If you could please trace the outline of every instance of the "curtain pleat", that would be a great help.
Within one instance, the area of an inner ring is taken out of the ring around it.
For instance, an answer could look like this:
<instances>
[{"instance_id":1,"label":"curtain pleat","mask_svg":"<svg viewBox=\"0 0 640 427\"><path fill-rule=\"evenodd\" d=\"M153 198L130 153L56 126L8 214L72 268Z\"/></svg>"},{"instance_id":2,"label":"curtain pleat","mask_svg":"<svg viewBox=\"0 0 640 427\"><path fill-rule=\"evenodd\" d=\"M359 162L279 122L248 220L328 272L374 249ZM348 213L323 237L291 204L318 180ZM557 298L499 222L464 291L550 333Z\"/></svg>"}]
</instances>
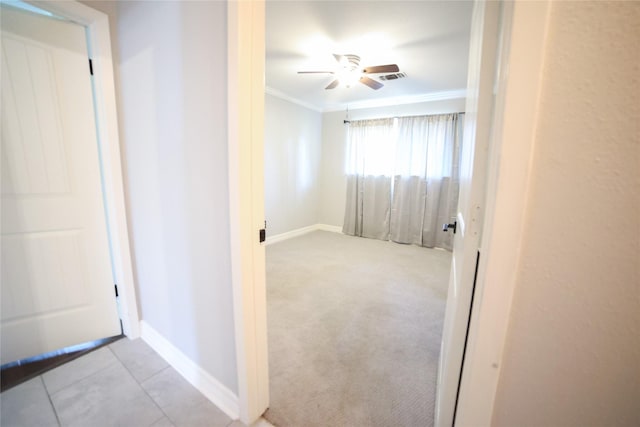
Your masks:
<instances>
[{"instance_id":1,"label":"curtain pleat","mask_svg":"<svg viewBox=\"0 0 640 427\"><path fill-rule=\"evenodd\" d=\"M416 176L405 177L398 175L394 177L393 198L390 227L390 239L395 242L400 243L422 245L422 232L427 191L426 192L427 183L423 178Z\"/></svg>"},{"instance_id":2,"label":"curtain pleat","mask_svg":"<svg viewBox=\"0 0 640 427\"><path fill-rule=\"evenodd\" d=\"M362 195L362 237L366 237L384 240L388 240L389 236L390 226L391 194L391 178L384 176L370 176L364 176L364 181Z\"/></svg>"},{"instance_id":3,"label":"curtain pleat","mask_svg":"<svg viewBox=\"0 0 640 427\"><path fill-rule=\"evenodd\" d=\"M453 246L453 233L442 231L442 225L453 221L456 215L458 191L459 184L454 182L450 177L428 180L427 191L430 196L427 200L424 213L424 219L422 231L422 245L426 247L437 247L452 250Z\"/></svg>"},{"instance_id":4,"label":"curtain pleat","mask_svg":"<svg viewBox=\"0 0 640 427\"><path fill-rule=\"evenodd\" d=\"M360 190L362 183L363 177L358 175L351 174L347 176L347 194L344 219L342 232L347 235L358 236L362 236L362 198Z\"/></svg>"},{"instance_id":5,"label":"curtain pleat","mask_svg":"<svg viewBox=\"0 0 640 427\"><path fill-rule=\"evenodd\" d=\"M383 176L366 176L348 175L347 180L347 200L342 233L350 235L385 240L389 238L391 201L391 178Z\"/></svg>"}]
</instances>

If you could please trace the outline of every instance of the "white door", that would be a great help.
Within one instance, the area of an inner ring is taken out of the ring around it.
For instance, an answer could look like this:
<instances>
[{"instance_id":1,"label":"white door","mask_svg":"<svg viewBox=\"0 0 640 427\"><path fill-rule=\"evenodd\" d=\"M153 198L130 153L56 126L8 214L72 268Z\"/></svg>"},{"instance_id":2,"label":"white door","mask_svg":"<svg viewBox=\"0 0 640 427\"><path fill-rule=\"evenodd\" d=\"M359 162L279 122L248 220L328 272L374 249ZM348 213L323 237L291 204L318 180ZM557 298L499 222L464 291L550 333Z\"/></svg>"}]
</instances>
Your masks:
<instances>
[{"instance_id":1,"label":"white door","mask_svg":"<svg viewBox=\"0 0 640 427\"><path fill-rule=\"evenodd\" d=\"M2 57L1 108L1 215L1 364L76 344L121 333L114 292L102 190L85 28L73 23L37 15L3 6L1 20Z\"/></svg>"},{"instance_id":2,"label":"white door","mask_svg":"<svg viewBox=\"0 0 640 427\"><path fill-rule=\"evenodd\" d=\"M462 365L473 294L476 267L478 259L485 191L487 156L491 126L498 42L500 6L499 2L476 2L473 11L470 48L465 122L461 157L460 188L457 217L453 220L457 225L455 237L439 367L436 408L436 425L450 427L455 423L454 416Z\"/></svg>"}]
</instances>

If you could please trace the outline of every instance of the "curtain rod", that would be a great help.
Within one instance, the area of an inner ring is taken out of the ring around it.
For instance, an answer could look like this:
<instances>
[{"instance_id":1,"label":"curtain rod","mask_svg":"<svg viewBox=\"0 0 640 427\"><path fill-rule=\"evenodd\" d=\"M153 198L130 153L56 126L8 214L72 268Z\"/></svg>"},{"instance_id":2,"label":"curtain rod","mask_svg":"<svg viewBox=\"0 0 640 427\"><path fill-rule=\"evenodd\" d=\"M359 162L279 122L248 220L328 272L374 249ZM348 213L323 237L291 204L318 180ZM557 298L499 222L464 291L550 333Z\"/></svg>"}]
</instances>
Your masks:
<instances>
[{"instance_id":1,"label":"curtain rod","mask_svg":"<svg viewBox=\"0 0 640 427\"><path fill-rule=\"evenodd\" d=\"M458 112L446 113L436 114L426 115L427 116L441 115L448 114L466 114L466 112L462 111L464 112ZM421 117L426 116L424 115L415 115L411 116L396 116L392 118L405 117ZM351 122L351 120L349 120L345 119L344 121L343 119L344 124L350 124ZM374 120L376 119L371 119Z\"/></svg>"}]
</instances>

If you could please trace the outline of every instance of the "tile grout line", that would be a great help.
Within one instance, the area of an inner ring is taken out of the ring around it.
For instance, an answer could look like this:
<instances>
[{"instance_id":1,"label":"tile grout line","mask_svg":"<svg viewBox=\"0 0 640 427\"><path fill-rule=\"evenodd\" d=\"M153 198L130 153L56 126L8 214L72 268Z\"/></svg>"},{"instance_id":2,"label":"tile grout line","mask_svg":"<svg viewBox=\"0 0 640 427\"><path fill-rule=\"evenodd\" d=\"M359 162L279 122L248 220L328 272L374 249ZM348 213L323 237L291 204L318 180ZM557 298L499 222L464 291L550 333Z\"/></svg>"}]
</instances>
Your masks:
<instances>
[{"instance_id":1,"label":"tile grout line","mask_svg":"<svg viewBox=\"0 0 640 427\"><path fill-rule=\"evenodd\" d=\"M120 361L117 358L116 361L111 363L95 372L91 374L79 379L60 389L56 391L52 394L50 394L48 389L44 380L44 376L40 375L41 380L45 388L49 401L53 408L55 416L59 426L63 426L59 418L57 410L55 405L52 399L53 395L59 393L68 388L74 386L79 383L102 372L111 367L116 365Z\"/></svg>"},{"instance_id":2,"label":"tile grout line","mask_svg":"<svg viewBox=\"0 0 640 427\"><path fill-rule=\"evenodd\" d=\"M134 378L138 383L143 390L149 397L159 408L170 422L174 425L174 421L163 409L147 391L142 383L150 380L163 373L168 370L172 370L176 372L179 376L181 378L186 381L179 372L176 371L174 367L167 363L167 366L164 367L143 380L139 381L134 377ZM210 404L214 406L217 410L222 411L218 407L199 391L200 390L195 389L198 394L203 400L197 405L203 405ZM223 427L228 427L236 421L232 418L229 423ZM194 385L188 384L192 387ZM155 353L155 349L153 352Z\"/></svg>"},{"instance_id":3,"label":"tile grout line","mask_svg":"<svg viewBox=\"0 0 640 427\"><path fill-rule=\"evenodd\" d=\"M166 366L161 369L157 372L154 373L148 377L143 379L144 380L138 380L133 373L128 368L125 364L123 360L111 349L109 344L109 346L107 346L112 353L116 358L125 368L131 375L138 384L142 386L142 382L144 382L150 379L163 371L172 366L167 363Z\"/></svg>"},{"instance_id":4,"label":"tile grout line","mask_svg":"<svg viewBox=\"0 0 640 427\"><path fill-rule=\"evenodd\" d=\"M78 383L96 375L102 372L120 362L117 358L115 362L110 363L102 368L88 375L78 379L75 381L50 394L49 393L48 388L46 388L46 383L44 380L44 374L40 375L47 391L47 394L53 397L53 395L57 394L62 391L68 388L77 384ZM62 365L54 369L56 369L65 365ZM70 363L74 361L68 362Z\"/></svg>"},{"instance_id":5,"label":"tile grout line","mask_svg":"<svg viewBox=\"0 0 640 427\"><path fill-rule=\"evenodd\" d=\"M150 399L153 403L160 411L163 415L164 416L155 421L150 426L157 422L164 417L165 417L169 420L171 424L175 426L173 419L167 414L164 410L148 392L143 386L140 382L137 381L134 376L134 379L138 384L143 391ZM146 381L151 378L152 378L169 367L166 367L162 369L162 370L146 379L144 380Z\"/></svg>"},{"instance_id":6,"label":"tile grout line","mask_svg":"<svg viewBox=\"0 0 640 427\"><path fill-rule=\"evenodd\" d=\"M49 402L56 418L56 419L58 426L62 426L57 410L52 400L52 398L50 394L42 376L43 375L39 375L40 380L42 384L46 394Z\"/></svg>"},{"instance_id":7,"label":"tile grout line","mask_svg":"<svg viewBox=\"0 0 640 427\"><path fill-rule=\"evenodd\" d=\"M145 379L143 382L146 382L168 370L173 370L184 380L180 374L170 365L168 365L163 368L157 372ZM143 390L150 398L160 409L165 415L168 420L174 425L174 421L163 409L147 391L140 381L139 384ZM199 390L195 389L202 399L202 401L197 404L198 406L210 404L214 406L218 411L222 411L220 409L202 394ZM229 423L224 426L228 427L236 421L232 419ZM188 384L192 387L194 386Z\"/></svg>"},{"instance_id":8,"label":"tile grout line","mask_svg":"<svg viewBox=\"0 0 640 427\"><path fill-rule=\"evenodd\" d=\"M169 416L150 394L147 391L142 384L142 382L137 379L125 364L111 348L109 344L107 347L115 357L117 360L124 368L134 380L138 385L142 391L146 394L153 403L160 411L164 415L153 422L148 426L150 427L165 417L174 425L173 420ZM170 367L169 365L145 379L142 381L146 381L154 377Z\"/></svg>"}]
</instances>

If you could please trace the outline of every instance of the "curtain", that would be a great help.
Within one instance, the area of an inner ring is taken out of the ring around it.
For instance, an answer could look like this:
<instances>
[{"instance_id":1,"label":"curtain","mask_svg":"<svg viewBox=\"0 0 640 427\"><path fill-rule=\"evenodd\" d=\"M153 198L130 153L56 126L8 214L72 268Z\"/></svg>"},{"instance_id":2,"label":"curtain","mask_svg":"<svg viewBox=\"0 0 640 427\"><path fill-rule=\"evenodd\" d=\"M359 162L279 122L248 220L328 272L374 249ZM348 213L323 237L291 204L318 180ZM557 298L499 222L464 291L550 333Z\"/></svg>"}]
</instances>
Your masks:
<instances>
[{"instance_id":1,"label":"curtain","mask_svg":"<svg viewBox=\"0 0 640 427\"><path fill-rule=\"evenodd\" d=\"M391 191L391 183L392 165L389 161L390 156L394 155L394 146L395 134L394 119L382 119L350 122L348 135L347 168L347 197L343 230L344 234L387 240L390 232Z\"/></svg>"},{"instance_id":2,"label":"curtain","mask_svg":"<svg viewBox=\"0 0 640 427\"><path fill-rule=\"evenodd\" d=\"M452 233L441 232L442 224L450 221L456 214L459 180L459 160L461 136L461 122L459 113L441 115L358 121L352 121L348 132L347 199L343 232L347 234L431 247L452 249Z\"/></svg>"}]
</instances>

